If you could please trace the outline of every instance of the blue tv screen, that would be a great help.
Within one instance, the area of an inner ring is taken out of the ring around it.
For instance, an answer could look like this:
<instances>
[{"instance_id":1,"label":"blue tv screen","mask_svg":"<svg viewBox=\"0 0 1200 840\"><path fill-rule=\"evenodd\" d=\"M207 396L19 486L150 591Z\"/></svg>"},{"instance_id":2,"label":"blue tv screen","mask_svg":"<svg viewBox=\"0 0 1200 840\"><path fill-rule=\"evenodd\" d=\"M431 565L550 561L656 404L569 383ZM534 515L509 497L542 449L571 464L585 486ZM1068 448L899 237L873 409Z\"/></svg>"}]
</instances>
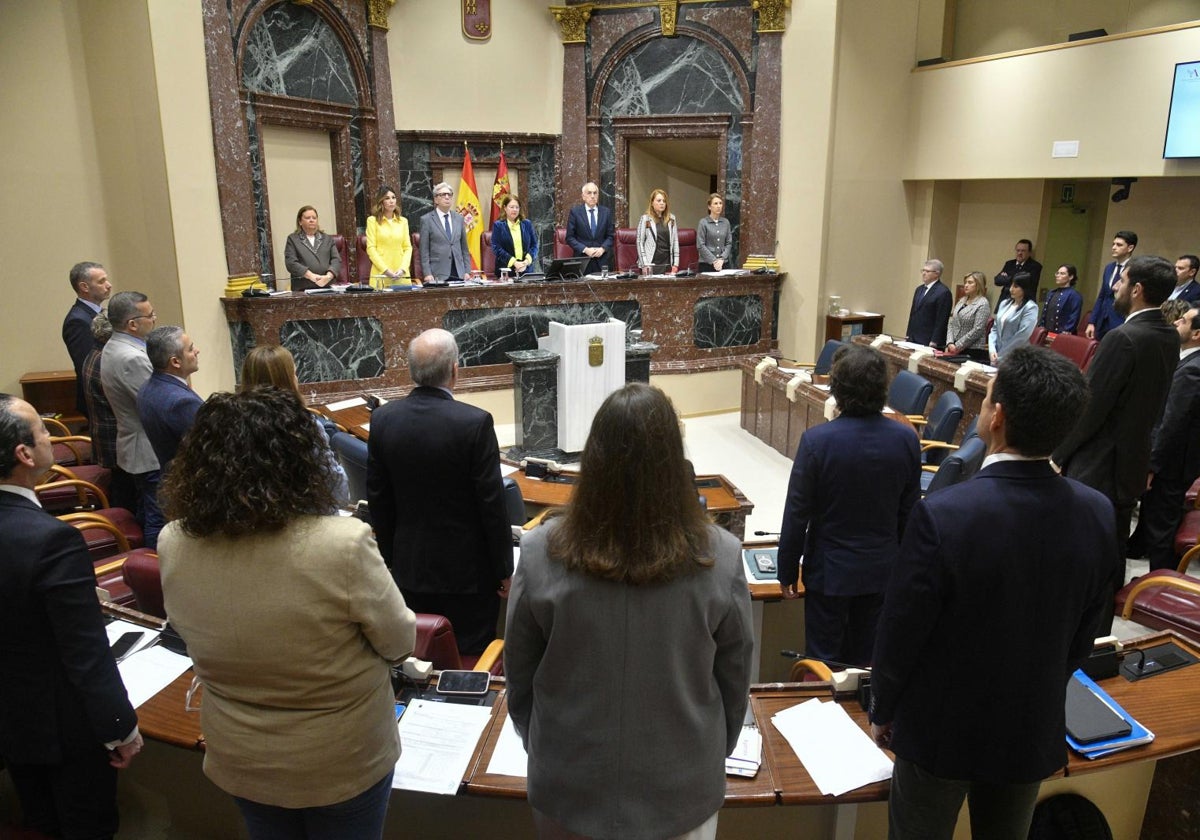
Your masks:
<instances>
[{"instance_id":1,"label":"blue tv screen","mask_svg":"<svg viewBox=\"0 0 1200 840\"><path fill-rule=\"evenodd\" d=\"M1200 60L1176 64L1163 156L1167 159L1176 158L1200 158Z\"/></svg>"}]
</instances>

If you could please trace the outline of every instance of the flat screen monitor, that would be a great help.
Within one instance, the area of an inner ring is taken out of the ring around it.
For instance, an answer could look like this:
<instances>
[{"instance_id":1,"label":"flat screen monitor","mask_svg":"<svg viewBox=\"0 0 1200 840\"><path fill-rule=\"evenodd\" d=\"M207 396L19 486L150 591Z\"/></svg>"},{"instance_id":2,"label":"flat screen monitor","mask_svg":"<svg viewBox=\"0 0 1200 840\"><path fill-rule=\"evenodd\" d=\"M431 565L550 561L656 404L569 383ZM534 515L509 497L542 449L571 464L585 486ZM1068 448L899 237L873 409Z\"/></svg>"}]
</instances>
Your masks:
<instances>
[{"instance_id":1,"label":"flat screen monitor","mask_svg":"<svg viewBox=\"0 0 1200 840\"><path fill-rule=\"evenodd\" d=\"M1176 63L1163 155L1164 159L1200 157L1200 61Z\"/></svg>"}]
</instances>

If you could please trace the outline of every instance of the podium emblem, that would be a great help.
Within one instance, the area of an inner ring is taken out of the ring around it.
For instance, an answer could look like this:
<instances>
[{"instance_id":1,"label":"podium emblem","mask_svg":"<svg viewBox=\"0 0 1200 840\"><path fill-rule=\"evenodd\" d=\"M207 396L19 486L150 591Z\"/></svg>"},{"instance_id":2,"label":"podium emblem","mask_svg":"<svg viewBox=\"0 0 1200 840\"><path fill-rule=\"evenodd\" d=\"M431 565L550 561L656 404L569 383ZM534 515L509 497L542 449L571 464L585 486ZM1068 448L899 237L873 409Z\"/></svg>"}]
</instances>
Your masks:
<instances>
[{"instance_id":1,"label":"podium emblem","mask_svg":"<svg viewBox=\"0 0 1200 840\"><path fill-rule=\"evenodd\" d=\"M588 353L589 366L594 367L601 367L604 361L604 350L603 339L599 336L594 336L589 340Z\"/></svg>"}]
</instances>

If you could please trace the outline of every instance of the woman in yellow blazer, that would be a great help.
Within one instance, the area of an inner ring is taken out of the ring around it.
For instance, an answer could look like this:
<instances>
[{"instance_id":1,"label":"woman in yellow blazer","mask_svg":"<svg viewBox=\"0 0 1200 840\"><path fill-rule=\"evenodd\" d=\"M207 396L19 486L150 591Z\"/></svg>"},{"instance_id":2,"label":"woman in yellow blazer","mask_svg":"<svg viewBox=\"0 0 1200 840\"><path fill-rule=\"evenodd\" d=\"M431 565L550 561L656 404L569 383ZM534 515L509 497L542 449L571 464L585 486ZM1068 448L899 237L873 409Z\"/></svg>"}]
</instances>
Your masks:
<instances>
[{"instance_id":1,"label":"woman in yellow blazer","mask_svg":"<svg viewBox=\"0 0 1200 840\"><path fill-rule=\"evenodd\" d=\"M407 219L399 211L399 201L393 188L383 186L379 193L371 216L366 219L366 243L367 253L372 265L371 285L377 289L393 285L421 285L419 281L414 282L410 275L412 246Z\"/></svg>"}]
</instances>

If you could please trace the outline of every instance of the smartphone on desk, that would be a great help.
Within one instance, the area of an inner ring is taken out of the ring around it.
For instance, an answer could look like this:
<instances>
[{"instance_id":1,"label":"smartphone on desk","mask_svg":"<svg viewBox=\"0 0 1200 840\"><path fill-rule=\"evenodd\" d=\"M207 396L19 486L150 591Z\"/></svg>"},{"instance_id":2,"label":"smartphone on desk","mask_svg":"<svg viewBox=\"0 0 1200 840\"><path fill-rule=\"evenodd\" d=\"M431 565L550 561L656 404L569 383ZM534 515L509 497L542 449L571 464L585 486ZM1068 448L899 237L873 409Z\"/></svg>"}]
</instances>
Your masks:
<instances>
[{"instance_id":1,"label":"smartphone on desk","mask_svg":"<svg viewBox=\"0 0 1200 840\"><path fill-rule=\"evenodd\" d=\"M481 696L487 693L490 681L490 674L485 671L457 670L445 670L440 672L436 689L439 694L454 695Z\"/></svg>"}]
</instances>

